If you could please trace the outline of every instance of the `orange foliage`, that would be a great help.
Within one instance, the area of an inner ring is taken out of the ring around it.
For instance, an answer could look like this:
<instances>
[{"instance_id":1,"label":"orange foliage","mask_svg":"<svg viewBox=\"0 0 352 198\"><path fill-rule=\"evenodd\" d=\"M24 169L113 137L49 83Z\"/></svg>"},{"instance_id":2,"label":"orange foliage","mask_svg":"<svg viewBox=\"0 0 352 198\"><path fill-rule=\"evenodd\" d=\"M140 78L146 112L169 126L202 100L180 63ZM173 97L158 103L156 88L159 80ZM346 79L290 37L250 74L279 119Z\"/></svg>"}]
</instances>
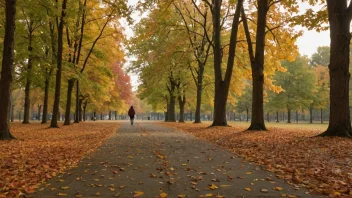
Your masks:
<instances>
[{"instance_id":1,"label":"orange foliage","mask_svg":"<svg viewBox=\"0 0 352 198\"><path fill-rule=\"evenodd\" d=\"M130 76L125 73L122 68L122 63L120 63L116 62L112 64L113 72L114 73L116 77L115 79L115 83L116 87L115 86L116 91L120 94L121 99L125 101L126 104L130 104L132 99L132 87L131 83Z\"/></svg>"},{"instance_id":2,"label":"orange foliage","mask_svg":"<svg viewBox=\"0 0 352 198\"><path fill-rule=\"evenodd\" d=\"M262 166L265 169L275 173L278 178L284 179L297 187L304 187L316 192L328 195L332 197L348 197L352 195L352 149L352 139L335 137L331 138L321 137L310 138L321 133L321 130L309 129L291 129L273 128L267 132L260 131L254 132L243 132L247 128L241 127L214 127L208 128L207 124L191 124L165 123L165 125L173 127L192 134L200 138L205 139L229 150L241 156L246 160L250 161Z\"/></svg>"},{"instance_id":3,"label":"orange foliage","mask_svg":"<svg viewBox=\"0 0 352 198\"><path fill-rule=\"evenodd\" d=\"M42 183L67 169L75 166L83 156L95 150L109 137L118 129L118 123L86 123L76 124L59 128L48 128L48 125L35 124L25 125L17 123L11 125L12 134L21 140L3 141L0 142L0 197L15 197L23 193L33 193Z\"/></svg>"}]
</instances>

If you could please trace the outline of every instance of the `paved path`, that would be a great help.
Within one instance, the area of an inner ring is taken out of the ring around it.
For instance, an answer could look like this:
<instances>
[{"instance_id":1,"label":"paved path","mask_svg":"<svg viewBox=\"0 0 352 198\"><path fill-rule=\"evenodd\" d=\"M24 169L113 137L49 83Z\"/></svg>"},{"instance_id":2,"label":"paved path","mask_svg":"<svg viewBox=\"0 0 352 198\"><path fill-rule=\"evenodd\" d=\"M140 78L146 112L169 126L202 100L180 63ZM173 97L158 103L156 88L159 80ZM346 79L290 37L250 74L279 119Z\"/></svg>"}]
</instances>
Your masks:
<instances>
[{"instance_id":1,"label":"paved path","mask_svg":"<svg viewBox=\"0 0 352 198\"><path fill-rule=\"evenodd\" d=\"M71 170L67 173L49 181L50 185L43 190L33 195L37 197L56 197L59 193L68 197L119 197L123 198L140 197L150 198L161 197L166 193L168 197L175 198L184 196L188 198L204 197L212 195L225 198L240 197L279 197L283 194L292 195L299 197L313 197L306 194L306 189L295 190L293 186L287 184L282 180L275 178L275 174L265 171L260 168L238 158L229 152L205 141L196 138L188 134L154 124L150 122L137 122L134 126L130 126L128 122L122 122L117 134L111 138L94 153L82 160L78 167ZM273 190L276 187L282 187L282 191Z\"/></svg>"}]
</instances>

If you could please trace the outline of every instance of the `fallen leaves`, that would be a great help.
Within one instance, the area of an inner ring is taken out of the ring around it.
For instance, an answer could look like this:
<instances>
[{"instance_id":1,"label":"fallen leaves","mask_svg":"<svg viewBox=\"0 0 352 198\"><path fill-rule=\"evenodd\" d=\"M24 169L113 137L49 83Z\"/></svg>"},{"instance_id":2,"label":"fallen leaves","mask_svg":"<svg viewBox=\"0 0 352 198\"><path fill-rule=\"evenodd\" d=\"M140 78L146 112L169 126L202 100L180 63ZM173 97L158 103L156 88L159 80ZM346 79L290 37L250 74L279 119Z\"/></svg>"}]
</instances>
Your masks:
<instances>
[{"instance_id":1,"label":"fallen leaves","mask_svg":"<svg viewBox=\"0 0 352 198\"><path fill-rule=\"evenodd\" d=\"M0 197L15 197L22 193L31 193L35 192L39 185L47 180L60 174L65 170L75 166L83 156L96 150L102 143L102 142L115 133L118 127L118 123L87 123L75 124L68 126L62 126L59 128L48 128L48 125L42 125L38 123L33 123L29 125L23 125L19 123L11 124L11 132L19 139L25 140L0 141L0 147L2 151L0 153ZM59 193L58 196L66 196L66 193ZM60 187L64 190L69 187Z\"/></svg>"},{"instance_id":2,"label":"fallen leaves","mask_svg":"<svg viewBox=\"0 0 352 198\"><path fill-rule=\"evenodd\" d=\"M277 191L282 191L284 189L281 187L274 187L273 189Z\"/></svg>"},{"instance_id":3,"label":"fallen leaves","mask_svg":"<svg viewBox=\"0 0 352 198\"><path fill-rule=\"evenodd\" d=\"M141 196L145 193L142 191L135 191L134 194L133 198L136 198Z\"/></svg>"},{"instance_id":4,"label":"fallen leaves","mask_svg":"<svg viewBox=\"0 0 352 198\"><path fill-rule=\"evenodd\" d=\"M226 127L212 127L208 128L208 124L195 124L163 123L163 125L170 126L189 133L195 136L212 142L220 146L228 149L239 155L246 161L254 162L267 170L275 173L278 178L284 179L291 184L297 189L304 187L316 192L334 197L341 196L349 196L352 192L352 152L352 143L351 139L335 137L331 138L324 138L320 137L310 138L320 134L323 130L311 128L306 129L298 128L285 129L283 128L272 128L267 132L242 132L246 129L244 126ZM275 187L274 191L282 191L282 187ZM294 195L281 194L288 197ZM267 181L273 181L270 177ZM245 174L252 174L250 171ZM248 191L251 188L244 188Z\"/></svg>"},{"instance_id":5,"label":"fallen leaves","mask_svg":"<svg viewBox=\"0 0 352 198\"><path fill-rule=\"evenodd\" d=\"M211 184L210 186L209 184L209 189L213 190L218 189L218 186L217 186L213 184Z\"/></svg>"}]
</instances>

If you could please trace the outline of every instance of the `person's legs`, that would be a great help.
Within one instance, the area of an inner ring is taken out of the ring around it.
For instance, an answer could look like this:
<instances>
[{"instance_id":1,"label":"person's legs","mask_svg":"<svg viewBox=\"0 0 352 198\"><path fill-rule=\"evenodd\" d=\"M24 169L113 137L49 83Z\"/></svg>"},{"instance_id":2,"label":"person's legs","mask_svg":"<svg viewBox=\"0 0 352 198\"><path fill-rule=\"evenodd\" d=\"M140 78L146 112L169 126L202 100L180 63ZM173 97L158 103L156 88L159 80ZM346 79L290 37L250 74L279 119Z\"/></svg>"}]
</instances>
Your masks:
<instances>
[{"instance_id":1,"label":"person's legs","mask_svg":"<svg viewBox=\"0 0 352 198\"><path fill-rule=\"evenodd\" d=\"M134 116L130 116L130 121L132 126L134 122Z\"/></svg>"}]
</instances>

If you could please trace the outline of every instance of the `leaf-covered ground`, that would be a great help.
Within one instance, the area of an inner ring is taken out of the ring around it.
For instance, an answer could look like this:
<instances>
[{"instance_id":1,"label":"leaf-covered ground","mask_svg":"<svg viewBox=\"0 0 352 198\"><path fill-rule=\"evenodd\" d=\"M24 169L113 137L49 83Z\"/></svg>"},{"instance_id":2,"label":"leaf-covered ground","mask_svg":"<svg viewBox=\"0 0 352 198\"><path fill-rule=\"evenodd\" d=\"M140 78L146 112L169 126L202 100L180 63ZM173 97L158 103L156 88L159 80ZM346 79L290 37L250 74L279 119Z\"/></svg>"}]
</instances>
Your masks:
<instances>
[{"instance_id":1,"label":"leaf-covered ground","mask_svg":"<svg viewBox=\"0 0 352 198\"><path fill-rule=\"evenodd\" d=\"M193 124L165 123L165 125L174 127L181 130L192 134L198 137L212 142L226 148L248 160L256 163L268 170L275 173L278 178L282 178L294 185L307 188L313 191L328 195L332 197L350 197L352 193L352 140L344 138L331 138L313 137L319 134L322 130L314 129L294 129L272 128L267 132L256 131L254 132L245 132L245 126L233 127L214 127L208 128L209 124Z\"/></svg>"},{"instance_id":2,"label":"leaf-covered ground","mask_svg":"<svg viewBox=\"0 0 352 198\"><path fill-rule=\"evenodd\" d=\"M95 150L109 137L117 131L118 123L98 123L87 123L75 124L68 126L62 126L59 128L48 128L49 125L43 125L36 123L25 125L17 123L11 125L11 131L20 140L4 141L0 141L0 197L14 197L24 193L31 193L37 190L39 184L76 165L83 156Z\"/></svg>"}]
</instances>

